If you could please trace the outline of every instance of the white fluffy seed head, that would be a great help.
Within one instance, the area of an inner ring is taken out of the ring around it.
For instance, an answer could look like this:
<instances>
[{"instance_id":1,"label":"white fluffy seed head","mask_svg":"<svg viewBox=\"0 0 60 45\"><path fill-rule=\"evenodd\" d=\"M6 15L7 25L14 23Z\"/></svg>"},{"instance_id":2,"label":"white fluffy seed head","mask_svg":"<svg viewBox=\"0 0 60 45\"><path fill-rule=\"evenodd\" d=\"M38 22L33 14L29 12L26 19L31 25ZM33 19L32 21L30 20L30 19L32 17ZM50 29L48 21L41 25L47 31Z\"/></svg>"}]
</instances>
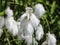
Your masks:
<instances>
[{"instance_id":1,"label":"white fluffy seed head","mask_svg":"<svg viewBox=\"0 0 60 45\"><path fill-rule=\"evenodd\" d=\"M0 27L1 29L4 25L4 17L0 16Z\"/></svg>"},{"instance_id":2,"label":"white fluffy seed head","mask_svg":"<svg viewBox=\"0 0 60 45\"><path fill-rule=\"evenodd\" d=\"M29 13L25 13L21 16L20 20L21 24L20 23L21 29L22 31L25 36L29 35L29 36L33 34L33 30L34 31L30 21L29 20Z\"/></svg>"},{"instance_id":3,"label":"white fluffy seed head","mask_svg":"<svg viewBox=\"0 0 60 45\"><path fill-rule=\"evenodd\" d=\"M56 45L56 39L54 34L50 34L50 32L49 32L46 34L47 36L46 42L45 40L42 44L43 45Z\"/></svg>"},{"instance_id":4,"label":"white fluffy seed head","mask_svg":"<svg viewBox=\"0 0 60 45\"><path fill-rule=\"evenodd\" d=\"M20 20L21 24L20 25L22 30L25 29L26 26L28 22L29 18L25 12L21 17Z\"/></svg>"},{"instance_id":5,"label":"white fluffy seed head","mask_svg":"<svg viewBox=\"0 0 60 45\"><path fill-rule=\"evenodd\" d=\"M43 5L38 3L38 4L35 5L35 12L34 10L35 15L39 18L41 18L45 12L45 10L43 6Z\"/></svg>"},{"instance_id":6,"label":"white fluffy seed head","mask_svg":"<svg viewBox=\"0 0 60 45\"><path fill-rule=\"evenodd\" d=\"M2 35L3 31L0 27L0 38Z\"/></svg>"},{"instance_id":7,"label":"white fluffy seed head","mask_svg":"<svg viewBox=\"0 0 60 45\"><path fill-rule=\"evenodd\" d=\"M56 39L54 34L50 34L50 32L48 32L47 35L47 39L52 43L56 43Z\"/></svg>"},{"instance_id":8,"label":"white fluffy seed head","mask_svg":"<svg viewBox=\"0 0 60 45\"><path fill-rule=\"evenodd\" d=\"M16 21L12 18L14 17L8 17L10 18L6 17L5 22L5 24L6 30L7 28L9 32L12 33L13 36L16 36L18 33L18 29Z\"/></svg>"},{"instance_id":9,"label":"white fluffy seed head","mask_svg":"<svg viewBox=\"0 0 60 45\"><path fill-rule=\"evenodd\" d=\"M33 28L35 28L36 30L36 28L40 22L40 20L32 13L29 17L29 13L25 13L21 16L20 20L21 18L20 22L21 20L21 23L24 23L22 25L26 25L28 21L32 24ZM26 18L25 19L25 17L26 17ZM25 27L26 26L24 26L24 27Z\"/></svg>"},{"instance_id":10,"label":"white fluffy seed head","mask_svg":"<svg viewBox=\"0 0 60 45\"><path fill-rule=\"evenodd\" d=\"M9 17L13 15L13 11L9 8L11 7L7 7L6 11L5 9L5 14Z\"/></svg>"},{"instance_id":11,"label":"white fluffy seed head","mask_svg":"<svg viewBox=\"0 0 60 45\"><path fill-rule=\"evenodd\" d=\"M36 34L36 38L38 41L43 37L44 33L43 29L41 24L37 27Z\"/></svg>"},{"instance_id":12,"label":"white fluffy seed head","mask_svg":"<svg viewBox=\"0 0 60 45\"><path fill-rule=\"evenodd\" d=\"M29 20L29 19L24 18L27 16L28 17L26 14L26 12L23 16L22 14L21 21L21 25L20 25L22 30L24 30L23 33L24 31L25 35L31 35L33 32L33 28L30 21Z\"/></svg>"},{"instance_id":13,"label":"white fluffy seed head","mask_svg":"<svg viewBox=\"0 0 60 45\"><path fill-rule=\"evenodd\" d=\"M13 36L16 36L18 33L18 29L17 24L13 17L13 11L9 8L11 7L7 7L7 10L6 8L5 13L7 16L5 20L5 25L9 32L12 33Z\"/></svg>"}]
</instances>

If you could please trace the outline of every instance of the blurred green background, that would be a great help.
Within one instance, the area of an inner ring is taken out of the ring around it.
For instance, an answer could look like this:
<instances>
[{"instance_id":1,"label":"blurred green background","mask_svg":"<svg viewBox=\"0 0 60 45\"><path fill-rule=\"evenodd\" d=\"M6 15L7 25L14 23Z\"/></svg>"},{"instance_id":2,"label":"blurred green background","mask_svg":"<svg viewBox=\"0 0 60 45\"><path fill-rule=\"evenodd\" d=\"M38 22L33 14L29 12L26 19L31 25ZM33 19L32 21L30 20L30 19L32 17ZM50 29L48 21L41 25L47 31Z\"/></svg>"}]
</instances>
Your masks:
<instances>
[{"instance_id":1,"label":"blurred green background","mask_svg":"<svg viewBox=\"0 0 60 45\"><path fill-rule=\"evenodd\" d=\"M49 31L52 33L54 33L56 36L57 41L57 45L60 45L60 1L58 0L0 0L0 16L4 16L6 14L4 12L7 6L11 6L10 7L14 12L14 19L17 20L25 11L25 7L29 6L33 8L34 8L34 5L38 3L39 3L43 4L44 8L45 8L46 12L43 16L44 17L40 18L42 26L43 26L45 34ZM23 43L25 42L17 40L17 37L14 37L9 34L5 28L3 28L4 30L4 32L0 38L0 45L25 45ZM40 40L42 41L38 41L39 43L39 45L43 44L42 43L46 38L45 39L46 35L44 35L44 37Z\"/></svg>"}]
</instances>

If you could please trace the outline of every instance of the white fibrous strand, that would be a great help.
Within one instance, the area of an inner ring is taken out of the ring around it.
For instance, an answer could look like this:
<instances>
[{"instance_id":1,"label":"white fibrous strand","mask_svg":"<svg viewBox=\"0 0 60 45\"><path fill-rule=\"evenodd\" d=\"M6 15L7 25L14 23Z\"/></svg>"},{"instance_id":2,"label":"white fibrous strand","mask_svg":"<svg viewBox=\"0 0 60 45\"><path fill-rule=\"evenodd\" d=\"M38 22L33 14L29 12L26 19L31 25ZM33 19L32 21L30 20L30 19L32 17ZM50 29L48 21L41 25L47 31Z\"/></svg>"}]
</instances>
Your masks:
<instances>
[{"instance_id":1,"label":"white fibrous strand","mask_svg":"<svg viewBox=\"0 0 60 45\"><path fill-rule=\"evenodd\" d=\"M20 19L22 19L20 21L24 19L22 18L26 18L27 16L27 21L28 19L31 23L33 27L33 28L37 29L36 28L40 22L40 20L36 17L34 13L32 13L32 9L28 8L27 10L26 8L26 13L23 14Z\"/></svg>"},{"instance_id":2,"label":"white fibrous strand","mask_svg":"<svg viewBox=\"0 0 60 45\"><path fill-rule=\"evenodd\" d=\"M0 16L0 27L1 29L4 25L4 17L2 16Z\"/></svg>"},{"instance_id":3,"label":"white fibrous strand","mask_svg":"<svg viewBox=\"0 0 60 45\"><path fill-rule=\"evenodd\" d=\"M2 35L3 31L4 21L4 17L2 16L0 16L0 38Z\"/></svg>"},{"instance_id":4,"label":"white fibrous strand","mask_svg":"<svg viewBox=\"0 0 60 45\"><path fill-rule=\"evenodd\" d=\"M30 22L28 22L27 25L26 25L24 30L23 31L23 32L25 36L28 35L32 35L34 31L32 26Z\"/></svg>"}]
</instances>

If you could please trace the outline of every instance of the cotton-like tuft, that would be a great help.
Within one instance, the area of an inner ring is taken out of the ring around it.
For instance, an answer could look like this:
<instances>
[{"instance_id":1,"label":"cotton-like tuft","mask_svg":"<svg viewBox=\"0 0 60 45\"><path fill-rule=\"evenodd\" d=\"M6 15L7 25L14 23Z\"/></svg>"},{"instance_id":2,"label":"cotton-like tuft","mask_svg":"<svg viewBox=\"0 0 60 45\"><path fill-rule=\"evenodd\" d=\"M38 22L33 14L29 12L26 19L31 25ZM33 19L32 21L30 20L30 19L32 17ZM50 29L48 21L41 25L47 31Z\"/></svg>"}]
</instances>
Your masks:
<instances>
[{"instance_id":1,"label":"cotton-like tuft","mask_svg":"<svg viewBox=\"0 0 60 45\"><path fill-rule=\"evenodd\" d=\"M13 34L13 36L16 36L18 33L18 29L16 21L12 18L14 17L9 17L8 19L8 16L5 20L5 25L9 32Z\"/></svg>"},{"instance_id":2,"label":"cotton-like tuft","mask_svg":"<svg viewBox=\"0 0 60 45\"><path fill-rule=\"evenodd\" d=\"M32 43L32 36L34 32L33 26L35 28L32 24L35 24L36 26L39 25L35 23L40 23L35 21L39 20L34 16L36 15L32 14L32 8L31 10L28 6L28 8L26 8L26 13L23 14L20 19L21 25L20 24L22 32L22 37L25 41L27 44L27 45L31 45Z\"/></svg>"},{"instance_id":3,"label":"cotton-like tuft","mask_svg":"<svg viewBox=\"0 0 60 45\"><path fill-rule=\"evenodd\" d=\"M47 33L48 38L47 36L48 40L48 45L56 45L56 39L54 34L50 34L50 32Z\"/></svg>"},{"instance_id":4,"label":"cotton-like tuft","mask_svg":"<svg viewBox=\"0 0 60 45\"><path fill-rule=\"evenodd\" d=\"M24 13L20 18L19 20L20 22L20 29L18 33L20 33L18 35L18 39L21 40L22 39L21 35L24 34L23 30L25 30L28 23L29 18L26 14L28 13Z\"/></svg>"},{"instance_id":5,"label":"cotton-like tuft","mask_svg":"<svg viewBox=\"0 0 60 45\"><path fill-rule=\"evenodd\" d=\"M0 27L1 29L4 25L4 17L0 16Z\"/></svg>"},{"instance_id":6,"label":"cotton-like tuft","mask_svg":"<svg viewBox=\"0 0 60 45\"><path fill-rule=\"evenodd\" d=\"M7 7L6 11L5 9L5 14L10 17L11 16L13 15L13 11L9 8L11 7Z\"/></svg>"},{"instance_id":7,"label":"cotton-like tuft","mask_svg":"<svg viewBox=\"0 0 60 45\"><path fill-rule=\"evenodd\" d=\"M21 30L23 30L24 35L32 35L34 31L33 29L33 25L32 27L30 20L29 22L28 17L27 19L25 18L21 21L21 25L19 26L21 26Z\"/></svg>"},{"instance_id":8,"label":"cotton-like tuft","mask_svg":"<svg viewBox=\"0 0 60 45\"><path fill-rule=\"evenodd\" d=\"M22 15L20 19L21 25L20 23L21 29L22 30L24 30L26 26L28 23L29 18L28 17L26 14L26 13Z\"/></svg>"},{"instance_id":9,"label":"cotton-like tuft","mask_svg":"<svg viewBox=\"0 0 60 45\"><path fill-rule=\"evenodd\" d=\"M43 37L44 33L43 29L41 24L37 27L36 34L36 38L38 41Z\"/></svg>"},{"instance_id":10,"label":"cotton-like tuft","mask_svg":"<svg viewBox=\"0 0 60 45\"><path fill-rule=\"evenodd\" d=\"M56 39L54 34L50 34L50 32L47 33L47 38L45 42L44 41L42 45L47 44L47 45L56 45ZM46 42L46 43L45 43Z\"/></svg>"},{"instance_id":11,"label":"cotton-like tuft","mask_svg":"<svg viewBox=\"0 0 60 45\"><path fill-rule=\"evenodd\" d=\"M34 29L37 30L35 29L39 30L37 28L40 22L40 21L35 15L33 12L32 8L28 7L27 6L26 11L20 18L20 23L21 21L20 27L21 25L21 32L23 33L20 33L22 38L24 39L27 44L27 45L31 45L33 43L38 45L37 41L34 39L32 40L33 35L34 31ZM40 35L38 35L39 37L40 39ZM32 43L32 41L33 41L33 42Z\"/></svg>"},{"instance_id":12,"label":"cotton-like tuft","mask_svg":"<svg viewBox=\"0 0 60 45\"><path fill-rule=\"evenodd\" d=\"M8 30L9 32L13 34L13 36L16 36L18 33L18 29L17 24L12 15L13 15L13 14L12 10L8 7L6 10L6 13L7 17L5 19L5 26Z\"/></svg>"},{"instance_id":13,"label":"cotton-like tuft","mask_svg":"<svg viewBox=\"0 0 60 45\"><path fill-rule=\"evenodd\" d=\"M26 9L26 13L27 12L31 23L34 29L35 28L36 30L36 28L40 22L40 21L35 15L33 12L33 9L31 7L27 7Z\"/></svg>"},{"instance_id":14,"label":"cotton-like tuft","mask_svg":"<svg viewBox=\"0 0 60 45\"><path fill-rule=\"evenodd\" d=\"M26 23L27 22L26 19L31 22L31 24L32 24L33 28L35 28L36 29L36 27L39 25L40 22L40 20L35 16L35 14L32 13L29 7L29 10L26 11L26 13L25 13L21 16L20 20L23 24L22 25L26 24L25 25L28 24ZM31 12L31 13L30 13ZM24 20L23 19L24 19ZM25 21L25 22L24 21ZM24 23L23 22L24 22ZM24 27L25 27L25 26Z\"/></svg>"},{"instance_id":15,"label":"cotton-like tuft","mask_svg":"<svg viewBox=\"0 0 60 45\"><path fill-rule=\"evenodd\" d=\"M41 18L45 12L45 10L43 6L43 5L38 3L38 4L35 5L35 12L34 10L35 15L39 18Z\"/></svg>"}]
</instances>

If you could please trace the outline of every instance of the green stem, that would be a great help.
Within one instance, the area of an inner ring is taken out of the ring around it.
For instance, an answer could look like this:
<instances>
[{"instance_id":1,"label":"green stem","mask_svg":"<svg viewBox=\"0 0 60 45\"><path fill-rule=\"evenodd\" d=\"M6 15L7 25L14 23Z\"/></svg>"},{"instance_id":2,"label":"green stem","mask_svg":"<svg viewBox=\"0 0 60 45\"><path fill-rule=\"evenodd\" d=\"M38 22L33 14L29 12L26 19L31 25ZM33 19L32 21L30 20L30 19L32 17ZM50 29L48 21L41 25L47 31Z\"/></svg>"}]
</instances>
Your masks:
<instances>
[{"instance_id":1,"label":"green stem","mask_svg":"<svg viewBox=\"0 0 60 45\"><path fill-rule=\"evenodd\" d=\"M50 28L47 18L46 20L47 24L47 25L50 32Z\"/></svg>"},{"instance_id":2,"label":"green stem","mask_svg":"<svg viewBox=\"0 0 60 45\"><path fill-rule=\"evenodd\" d=\"M8 45L10 45L10 42L8 38L7 37Z\"/></svg>"},{"instance_id":3,"label":"green stem","mask_svg":"<svg viewBox=\"0 0 60 45\"><path fill-rule=\"evenodd\" d=\"M46 20L49 31L50 31L50 28L47 18L45 18ZM45 6L49 15L51 17L50 13L46 5L45 5L45 1L44 4ZM52 18L50 18L50 19L51 19Z\"/></svg>"}]
</instances>

